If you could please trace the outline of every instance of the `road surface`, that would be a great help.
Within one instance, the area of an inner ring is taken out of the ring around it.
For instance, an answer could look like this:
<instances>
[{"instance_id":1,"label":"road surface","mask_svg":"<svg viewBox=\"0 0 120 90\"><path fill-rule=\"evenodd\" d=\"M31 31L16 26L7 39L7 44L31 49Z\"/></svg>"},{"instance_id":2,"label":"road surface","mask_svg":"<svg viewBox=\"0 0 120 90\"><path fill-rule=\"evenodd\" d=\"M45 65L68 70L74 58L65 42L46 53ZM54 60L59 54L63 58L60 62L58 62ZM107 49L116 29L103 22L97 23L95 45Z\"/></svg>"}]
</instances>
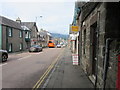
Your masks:
<instances>
[{"instance_id":1,"label":"road surface","mask_svg":"<svg viewBox=\"0 0 120 90\"><path fill-rule=\"evenodd\" d=\"M1 67L2 67L2 88L33 88L33 87L39 79L44 73L50 65L60 54L61 53L62 53L63 48L47 48L45 49L41 52L35 53L37 52L33 53L25 52L24 53L14 54L9 55L9 57L8 61L3 63Z\"/></svg>"}]
</instances>

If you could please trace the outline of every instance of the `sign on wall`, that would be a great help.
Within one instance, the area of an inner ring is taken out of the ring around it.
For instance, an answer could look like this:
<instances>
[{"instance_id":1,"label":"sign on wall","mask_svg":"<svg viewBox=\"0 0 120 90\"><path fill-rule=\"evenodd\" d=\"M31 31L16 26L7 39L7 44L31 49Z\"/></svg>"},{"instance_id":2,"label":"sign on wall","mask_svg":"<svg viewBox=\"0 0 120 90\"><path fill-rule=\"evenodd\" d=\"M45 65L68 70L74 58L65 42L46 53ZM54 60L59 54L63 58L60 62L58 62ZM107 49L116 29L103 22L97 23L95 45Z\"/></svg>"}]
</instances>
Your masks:
<instances>
[{"instance_id":1,"label":"sign on wall","mask_svg":"<svg viewBox=\"0 0 120 90\"><path fill-rule=\"evenodd\" d=\"M79 30L79 27L77 26L71 26L71 31L76 32L80 31Z\"/></svg>"}]
</instances>

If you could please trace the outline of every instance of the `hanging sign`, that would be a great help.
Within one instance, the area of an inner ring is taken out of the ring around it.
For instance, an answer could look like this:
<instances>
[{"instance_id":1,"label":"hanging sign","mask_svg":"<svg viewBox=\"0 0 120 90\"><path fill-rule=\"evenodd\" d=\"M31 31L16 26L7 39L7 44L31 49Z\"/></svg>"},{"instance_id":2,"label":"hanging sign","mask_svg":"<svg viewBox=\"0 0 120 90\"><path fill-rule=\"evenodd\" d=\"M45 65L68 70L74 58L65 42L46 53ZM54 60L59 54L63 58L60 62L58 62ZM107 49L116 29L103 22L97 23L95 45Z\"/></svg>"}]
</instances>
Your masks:
<instances>
[{"instance_id":1,"label":"hanging sign","mask_svg":"<svg viewBox=\"0 0 120 90\"><path fill-rule=\"evenodd\" d=\"M79 30L78 26L71 26L71 31L76 32L80 31Z\"/></svg>"}]
</instances>

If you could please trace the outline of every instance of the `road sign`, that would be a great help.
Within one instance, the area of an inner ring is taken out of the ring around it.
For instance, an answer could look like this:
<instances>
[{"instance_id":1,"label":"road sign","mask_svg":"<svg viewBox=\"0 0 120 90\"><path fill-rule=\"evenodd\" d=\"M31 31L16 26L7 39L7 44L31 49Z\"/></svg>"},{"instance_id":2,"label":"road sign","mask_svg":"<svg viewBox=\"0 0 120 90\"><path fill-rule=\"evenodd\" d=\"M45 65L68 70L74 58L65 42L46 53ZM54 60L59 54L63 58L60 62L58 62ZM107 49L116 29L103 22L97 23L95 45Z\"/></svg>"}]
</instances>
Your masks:
<instances>
[{"instance_id":1,"label":"road sign","mask_svg":"<svg viewBox=\"0 0 120 90\"><path fill-rule=\"evenodd\" d=\"M73 64L74 65L78 65L78 54L72 54Z\"/></svg>"}]
</instances>

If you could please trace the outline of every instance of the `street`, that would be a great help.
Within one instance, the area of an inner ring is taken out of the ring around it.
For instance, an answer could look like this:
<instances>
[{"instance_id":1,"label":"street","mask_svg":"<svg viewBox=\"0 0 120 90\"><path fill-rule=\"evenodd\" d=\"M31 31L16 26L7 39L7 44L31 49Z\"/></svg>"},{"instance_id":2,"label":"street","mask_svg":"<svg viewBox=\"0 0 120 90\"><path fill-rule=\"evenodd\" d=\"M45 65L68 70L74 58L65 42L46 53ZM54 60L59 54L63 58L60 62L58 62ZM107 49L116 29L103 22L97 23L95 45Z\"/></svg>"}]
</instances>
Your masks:
<instances>
[{"instance_id":1,"label":"street","mask_svg":"<svg viewBox=\"0 0 120 90\"><path fill-rule=\"evenodd\" d=\"M91 88L95 90L99 88L103 90L110 89L115 89L120 90L120 24L120 0L67 0L21 0L2 0L0 11L0 73L0 89L4 90L9 89L30 89L34 90L41 89L49 89L64 88L62 89L70 88L87 89Z\"/></svg>"},{"instance_id":2,"label":"street","mask_svg":"<svg viewBox=\"0 0 120 90\"><path fill-rule=\"evenodd\" d=\"M2 65L2 88L33 88L33 87L44 73L51 64L51 63L55 61L58 56L59 56L61 52L62 54L62 50L64 50L64 48L46 48L41 52L31 52L33 53L26 52L15 54L17 53L10 54L7 62L4 62Z\"/></svg>"}]
</instances>

